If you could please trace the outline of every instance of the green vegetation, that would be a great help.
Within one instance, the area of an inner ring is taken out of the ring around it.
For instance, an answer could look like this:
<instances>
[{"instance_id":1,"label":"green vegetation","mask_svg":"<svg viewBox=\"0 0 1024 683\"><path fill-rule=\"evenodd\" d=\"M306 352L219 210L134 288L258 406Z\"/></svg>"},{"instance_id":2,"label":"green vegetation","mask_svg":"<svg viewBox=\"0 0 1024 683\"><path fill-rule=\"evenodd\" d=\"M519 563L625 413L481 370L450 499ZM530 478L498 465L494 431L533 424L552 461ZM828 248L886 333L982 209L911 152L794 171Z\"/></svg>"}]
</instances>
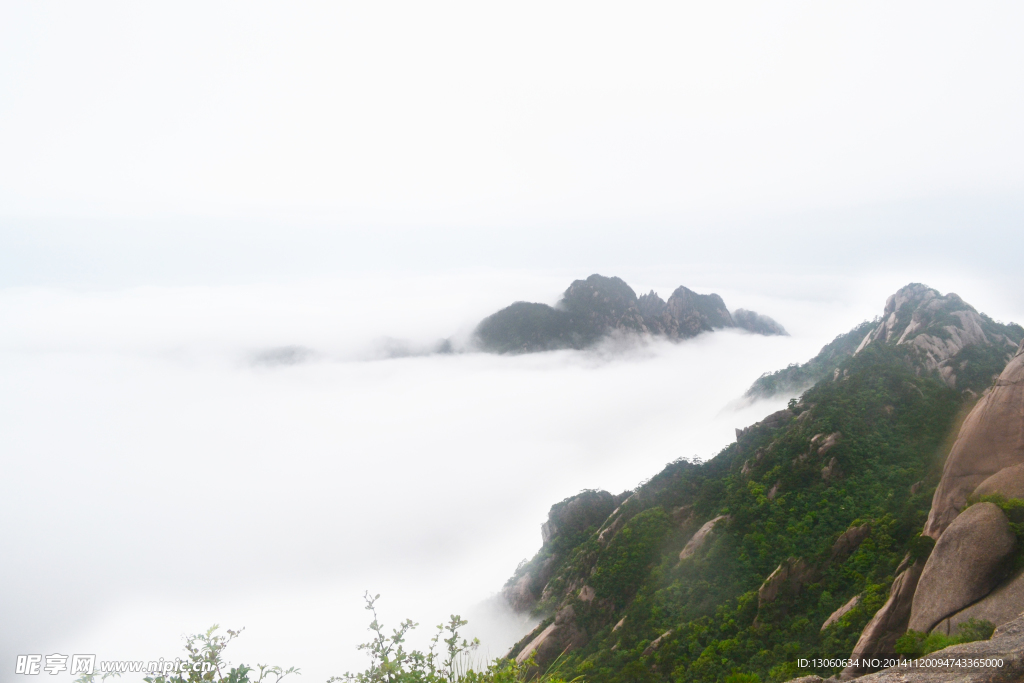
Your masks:
<instances>
[{"instance_id":1,"label":"green vegetation","mask_svg":"<svg viewBox=\"0 0 1024 683\"><path fill-rule=\"evenodd\" d=\"M459 629L469 623L457 615L451 615L448 623L439 625L427 651L405 650L405 636L419 625L407 619L388 635L377 617L375 605L380 596L366 593L366 608L374 616L368 628L372 634L371 639L357 647L370 656L370 666L362 672L332 677L326 683L527 683L583 683L578 680L567 680L550 672L538 672L532 658L520 664L511 660L499 658L478 671L473 668L470 657L479 644L478 640L469 641L460 637ZM225 659L224 652L230 643L241 634L241 630L219 633L219 627L214 625L204 633L186 637L184 660L189 663L189 672L144 677L145 683L278 683L286 677L300 674L299 669L260 665L254 668L244 664L232 667ZM94 683L120 675L94 673L81 675L75 683Z\"/></svg>"},{"instance_id":2,"label":"green vegetation","mask_svg":"<svg viewBox=\"0 0 1024 683\"><path fill-rule=\"evenodd\" d=\"M957 635L951 636L936 632L930 634L926 634L915 631L909 631L897 641L895 648L897 654L901 654L910 657L920 657L953 645L990 639L995 629L994 625L990 622L982 620L971 619L959 626Z\"/></svg>"},{"instance_id":3,"label":"green vegetation","mask_svg":"<svg viewBox=\"0 0 1024 683\"><path fill-rule=\"evenodd\" d=\"M569 551L551 583L559 594L538 606L542 611L571 605L577 625L588 633L587 644L566 654L553 669L564 677L586 676L588 683L704 683L734 681L777 682L812 672L796 669L797 658L847 657L867 621L884 602L898 566L907 557L927 557L933 543L920 535L949 442L948 436L970 397L945 385L937 376L917 374L905 347L877 344L841 361L839 378L830 375L806 392L778 428L754 427L708 463L673 462L619 507L628 520L602 547L594 528ZM804 580L780 590L774 599L759 598L759 587L788 558L803 560ZM703 522L725 514L700 551L680 562L680 550ZM867 536L846 555L833 553L837 538L846 530L867 524ZM827 628L821 628L830 615L857 595L860 602ZM580 600L578 588L585 584L595 591L593 600ZM837 435L834 444L819 454L827 435ZM837 670L819 670L819 676L833 675Z\"/></svg>"},{"instance_id":4,"label":"green vegetation","mask_svg":"<svg viewBox=\"0 0 1024 683\"><path fill-rule=\"evenodd\" d=\"M794 364L784 369L764 374L753 383L746 393L747 398L766 398L782 393L798 393L826 377L845 359L851 356L864 338L878 323L878 319L872 321L865 321L851 331L838 336L809 361L803 364Z\"/></svg>"},{"instance_id":5,"label":"green vegetation","mask_svg":"<svg viewBox=\"0 0 1024 683\"><path fill-rule=\"evenodd\" d=\"M991 385L993 381L1002 371L1012 353L1004 347L974 345L966 347L953 357L952 362L957 369L957 385L966 388L970 388L979 391Z\"/></svg>"}]
</instances>

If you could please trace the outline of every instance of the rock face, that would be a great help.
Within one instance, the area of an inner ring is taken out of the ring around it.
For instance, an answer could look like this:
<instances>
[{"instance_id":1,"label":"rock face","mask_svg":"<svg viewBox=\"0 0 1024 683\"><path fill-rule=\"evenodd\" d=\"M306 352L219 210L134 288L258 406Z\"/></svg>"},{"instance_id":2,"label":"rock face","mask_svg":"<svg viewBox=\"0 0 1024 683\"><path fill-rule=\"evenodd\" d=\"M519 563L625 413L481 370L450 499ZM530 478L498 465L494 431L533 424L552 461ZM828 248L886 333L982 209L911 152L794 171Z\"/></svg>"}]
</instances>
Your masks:
<instances>
[{"instance_id":1,"label":"rock face","mask_svg":"<svg viewBox=\"0 0 1024 683\"><path fill-rule=\"evenodd\" d=\"M648 656L658 649L663 642L672 635L673 631L670 630L663 633L650 643L643 651L641 656Z\"/></svg>"},{"instance_id":2,"label":"rock face","mask_svg":"<svg viewBox=\"0 0 1024 683\"><path fill-rule=\"evenodd\" d=\"M759 610L769 603L774 601L781 595L788 597L797 597L804 586L814 582L820 577L820 571L804 559L788 558L764 581L758 592L758 606Z\"/></svg>"},{"instance_id":3,"label":"rock face","mask_svg":"<svg viewBox=\"0 0 1024 683\"><path fill-rule=\"evenodd\" d=\"M829 627L838 622L840 618L856 607L861 602L861 596L857 595L852 598L846 603L831 614L822 625L820 631L824 631Z\"/></svg>"},{"instance_id":4,"label":"rock face","mask_svg":"<svg viewBox=\"0 0 1024 683\"><path fill-rule=\"evenodd\" d=\"M588 490L552 506L549 512L548 519L541 527L542 541L549 544L557 535L577 532L599 524L609 517L616 506L616 498L607 491Z\"/></svg>"},{"instance_id":5,"label":"rock face","mask_svg":"<svg viewBox=\"0 0 1024 683\"><path fill-rule=\"evenodd\" d=\"M945 464L943 474L935 493L924 533L937 539L966 503L968 495L989 478L1005 469L1024 464L1024 341L1005 368L992 388L988 390L965 420ZM1008 472L1001 481L1010 479L1015 473Z\"/></svg>"},{"instance_id":6,"label":"rock face","mask_svg":"<svg viewBox=\"0 0 1024 683\"><path fill-rule=\"evenodd\" d=\"M622 280L616 277L606 278L599 275L593 275L584 280L575 280L564 293L559 308L569 315L572 327L586 339L592 335L596 338L615 330L642 333L649 332L638 307L635 292Z\"/></svg>"},{"instance_id":7,"label":"rock face","mask_svg":"<svg viewBox=\"0 0 1024 683\"><path fill-rule=\"evenodd\" d=\"M989 503L978 503L965 511L949 526L938 540L924 568L913 600L909 629L926 633L942 620L968 606L988 594L1004 578L1017 543L1006 516L996 505Z\"/></svg>"},{"instance_id":8,"label":"rock face","mask_svg":"<svg viewBox=\"0 0 1024 683\"><path fill-rule=\"evenodd\" d=\"M964 352L970 348L994 347L1004 353L1017 346L1020 341L1018 329L999 324L981 315L953 292L944 296L924 285L915 283L902 288L887 300L881 323L864 337L856 352L874 342L907 344L919 351L923 368L927 372L936 371L949 386L957 387L957 374L967 371L972 361L977 365L981 361Z\"/></svg>"},{"instance_id":9,"label":"rock face","mask_svg":"<svg viewBox=\"0 0 1024 683\"><path fill-rule=\"evenodd\" d=\"M562 535L569 535L580 532L597 525L606 520L625 495L615 496L605 491L587 490L553 505L549 511L548 519L541 527L542 542L546 547ZM502 590L502 594L506 601L515 611L529 611L542 596L542 592L556 569L561 556L556 553L522 567Z\"/></svg>"},{"instance_id":10,"label":"rock face","mask_svg":"<svg viewBox=\"0 0 1024 683\"><path fill-rule=\"evenodd\" d=\"M841 563L847 559L860 545L870 532L870 525L866 523L859 526L853 527L842 533L833 545L828 563L829 565Z\"/></svg>"},{"instance_id":11,"label":"rock face","mask_svg":"<svg viewBox=\"0 0 1024 683\"><path fill-rule=\"evenodd\" d=\"M501 353L522 353L566 348L583 349L612 334L663 336L673 340L685 339L717 329L743 327L759 334L786 334L783 327L770 318L748 311L742 311L742 324L737 324L718 294L699 294L685 287L678 287L666 302L653 291L639 297L621 278L596 275L572 283L556 306L535 303L517 302L484 319L476 328L475 337L484 350Z\"/></svg>"},{"instance_id":12,"label":"rock face","mask_svg":"<svg viewBox=\"0 0 1024 683\"><path fill-rule=\"evenodd\" d=\"M840 442L842 435L839 431L826 435L819 434L812 438L811 443L812 451L816 447L818 456L823 456Z\"/></svg>"},{"instance_id":13,"label":"rock face","mask_svg":"<svg viewBox=\"0 0 1024 683\"><path fill-rule=\"evenodd\" d=\"M721 297L716 294L702 295L680 285L672 294L666 303L665 312L669 317L662 317L663 333L673 339L693 337L701 332L736 326Z\"/></svg>"},{"instance_id":14,"label":"rock face","mask_svg":"<svg viewBox=\"0 0 1024 683\"><path fill-rule=\"evenodd\" d=\"M533 593L531 586L534 578L529 573L520 577L502 590L502 595L511 608L518 612L528 611L536 601L536 597Z\"/></svg>"},{"instance_id":15,"label":"rock face","mask_svg":"<svg viewBox=\"0 0 1024 683\"><path fill-rule=\"evenodd\" d=\"M548 626L527 645L516 657L516 663L523 664L532 654L536 655L535 659L539 666L543 667L564 652L580 647L586 643L587 637L586 632L576 625L575 613L572 607L568 606L558 612L553 623Z\"/></svg>"},{"instance_id":16,"label":"rock face","mask_svg":"<svg viewBox=\"0 0 1024 683\"><path fill-rule=\"evenodd\" d=\"M946 462L923 533L937 540L926 567L919 561L901 573L894 582L888 601L865 628L853 654L862 657L891 651L896 639L908 628L926 632L933 629L948 633L970 618L986 619L996 624L1005 623L1024 610L1024 580L1016 578L1000 584L1017 543L1006 518L996 505L980 502L961 513L969 496L996 493L1011 496L1021 491L1024 466L1024 350L1023 341L992 387L986 392L964 422ZM889 301L889 318L865 339L865 344L890 337L905 342L914 336L913 317L898 314L915 297L929 311L937 298L918 288ZM980 316L982 332L992 342L991 322ZM917 332L930 329L924 316L918 316ZM843 673L854 676L864 671L849 669Z\"/></svg>"},{"instance_id":17,"label":"rock face","mask_svg":"<svg viewBox=\"0 0 1024 683\"><path fill-rule=\"evenodd\" d=\"M1002 661L1002 667L984 670L970 670L962 671L943 669L927 665L890 668L858 679L858 683L1018 683L1024 679L1024 617L1019 617L997 629L990 640L973 642L949 647L926 656L924 660L938 663L945 660L989 658L995 653Z\"/></svg>"},{"instance_id":18,"label":"rock face","mask_svg":"<svg viewBox=\"0 0 1024 683\"><path fill-rule=\"evenodd\" d=\"M718 516L704 524L691 538L680 553L679 558L680 561L684 560L693 556L704 546L713 530L716 523L723 519L727 519L727 516Z\"/></svg>"},{"instance_id":19,"label":"rock face","mask_svg":"<svg viewBox=\"0 0 1024 683\"><path fill-rule=\"evenodd\" d=\"M897 639L906 631L911 612L912 602L924 564L918 561L897 575L890 590L890 595L886 602L864 628L851 655L851 659L860 659L886 653L892 654ZM851 666L842 671L843 678L851 678L871 670L863 666Z\"/></svg>"},{"instance_id":20,"label":"rock face","mask_svg":"<svg viewBox=\"0 0 1024 683\"><path fill-rule=\"evenodd\" d=\"M822 469L821 474L823 480L830 482L834 479L841 478L842 474L841 468L839 467L838 460L834 457L832 457L827 465Z\"/></svg>"},{"instance_id":21,"label":"rock face","mask_svg":"<svg viewBox=\"0 0 1024 683\"><path fill-rule=\"evenodd\" d=\"M933 628L933 632L940 632L948 635L956 633L960 625L972 619L989 621L997 627L1015 619L1024 613L1024 570L1017 573L980 601L943 620Z\"/></svg>"},{"instance_id":22,"label":"rock face","mask_svg":"<svg viewBox=\"0 0 1024 683\"><path fill-rule=\"evenodd\" d=\"M887 299L881 322L863 323L846 334L840 335L808 362L763 375L745 392L748 398L761 398L783 393L796 394L825 377L840 378L837 368L847 359L875 342L900 346L908 351L908 359L923 373L936 372L951 387L979 392L991 384L992 377L1002 370L1013 351L1024 337L1024 328L1016 324L1003 325L978 312L953 293L942 297L937 291L920 284L909 284Z\"/></svg>"},{"instance_id":23,"label":"rock face","mask_svg":"<svg viewBox=\"0 0 1024 683\"><path fill-rule=\"evenodd\" d=\"M1024 463L1005 468L983 481L974 491L972 495L979 498L983 496L997 494L1009 499L1015 498L1024 499Z\"/></svg>"}]
</instances>

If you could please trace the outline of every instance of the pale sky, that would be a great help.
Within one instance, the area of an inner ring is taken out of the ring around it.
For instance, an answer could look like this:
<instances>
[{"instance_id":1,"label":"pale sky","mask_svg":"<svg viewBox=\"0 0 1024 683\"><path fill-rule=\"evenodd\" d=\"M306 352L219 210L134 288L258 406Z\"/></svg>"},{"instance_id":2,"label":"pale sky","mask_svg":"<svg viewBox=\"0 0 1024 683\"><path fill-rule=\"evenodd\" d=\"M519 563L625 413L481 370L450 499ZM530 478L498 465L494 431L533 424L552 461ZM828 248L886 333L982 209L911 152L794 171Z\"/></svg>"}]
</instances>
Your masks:
<instances>
[{"instance_id":1,"label":"pale sky","mask_svg":"<svg viewBox=\"0 0 1024 683\"><path fill-rule=\"evenodd\" d=\"M112 249L125 258L100 270L134 281L161 270L217 274L230 249L265 251L251 270L280 269L284 252L298 273L324 255L364 250L354 262L447 258L456 265L485 264L503 257L527 265L552 265L517 241L556 247L558 264L580 248L579 234L643 235L647 241L691 237L726 226L741 237L772 229L841 233L835 243L885 221L885 231L947 229L997 238L1020 219L1024 148L1024 9L1017 3L276 3L3 3L0 15L0 227L7 283L58 280ZM607 244L597 252L619 258L622 244ZM746 240L730 239L709 248L736 248ZM158 251L136 275L129 266Z\"/></svg>"}]
</instances>

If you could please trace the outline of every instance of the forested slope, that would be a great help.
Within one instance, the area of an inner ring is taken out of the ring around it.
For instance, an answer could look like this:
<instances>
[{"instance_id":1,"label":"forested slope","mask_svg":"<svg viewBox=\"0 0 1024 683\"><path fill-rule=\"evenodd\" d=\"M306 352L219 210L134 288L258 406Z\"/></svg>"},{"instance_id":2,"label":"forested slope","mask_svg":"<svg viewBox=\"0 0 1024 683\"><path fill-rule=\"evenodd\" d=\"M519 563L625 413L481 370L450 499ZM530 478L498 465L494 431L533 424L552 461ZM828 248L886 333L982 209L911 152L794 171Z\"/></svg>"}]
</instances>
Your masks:
<instances>
[{"instance_id":1,"label":"forested slope","mask_svg":"<svg viewBox=\"0 0 1024 683\"><path fill-rule=\"evenodd\" d=\"M730 674L747 673L762 681L782 681L807 672L796 669L797 657L845 657L851 653L865 625L883 604L893 579L909 563L930 553L933 542L920 536L955 428L992 378L984 374L995 361L1005 365L1020 340L1017 326L1001 326L981 335L985 341L953 348L959 380L950 376L948 359L932 357L908 334L885 335L875 326L855 354L842 354L824 376L786 409L739 433L738 438L707 463L674 462L627 497L589 491L553 507L543 548L534 559L519 568L504 590L511 604L548 617L509 654L523 661L531 653L539 663L569 677L583 673L593 683L620 681L723 682ZM915 284L898 292L916 310L948 305L948 299ZM963 340L942 310L941 326L922 324L922 316L899 312L905 329L916 319L921 331ZM981 358L984 370L973 371L969 359ZM566 510L574 510L572 524L561 523ZM896 319L896 306L877 326Z\"/></svg>"}]
</instances>

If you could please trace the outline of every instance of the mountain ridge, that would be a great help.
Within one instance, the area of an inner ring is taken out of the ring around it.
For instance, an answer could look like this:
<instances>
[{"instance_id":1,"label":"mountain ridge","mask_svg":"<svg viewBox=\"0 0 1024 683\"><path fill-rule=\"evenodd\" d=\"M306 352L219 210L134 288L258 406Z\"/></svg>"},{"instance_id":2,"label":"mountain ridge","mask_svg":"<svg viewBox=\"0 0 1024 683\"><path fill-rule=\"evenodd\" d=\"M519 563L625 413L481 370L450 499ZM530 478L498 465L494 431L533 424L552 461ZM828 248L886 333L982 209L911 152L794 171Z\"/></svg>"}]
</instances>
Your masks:
<instances>
[{"instance_id":1,"label":"mountain ridge","mask_svg":"<svg viewBox=\"0 0 1024 683\"><path fill-rule=\"evenodd\" d=\"M880 340L899 345L909 344L920 353L919 368L927 372L938 371L947 384L956 388L958 373L967 377L960 383L973 386L998 373L1009 359L1024 334L1024 328L1014 323L1002 324L979 312L953 292L943 296L938 291L919 283L909 283L888 298L882 315L871 321L864 321L849 331L838 336L809 361L763 375L747 390L744 396L751 399L766 398L782 393L798 393L828 375L843 359L856 354L869 344Z\"/></svg>"},{"instance_id":2,"label":"mountain ridge","mask_svg":"<svg viewBox=\"0 0 1024 683\"><path fill-rule=\"evenodd\" d=\"M665 302L653 291L639 296L620 278L594 274L583 280L575 280L565 291L556 306L518 301L481 320L473 335L482 350L500 353L527 353L559 349L584 349L611 335L624 335L662 337L676 341L724 328L740 328L762 335L786 335L785 329L769 317L741 309L731 314L718 294L700 294L680 285Z\"/></svg>"}]
</instances>

